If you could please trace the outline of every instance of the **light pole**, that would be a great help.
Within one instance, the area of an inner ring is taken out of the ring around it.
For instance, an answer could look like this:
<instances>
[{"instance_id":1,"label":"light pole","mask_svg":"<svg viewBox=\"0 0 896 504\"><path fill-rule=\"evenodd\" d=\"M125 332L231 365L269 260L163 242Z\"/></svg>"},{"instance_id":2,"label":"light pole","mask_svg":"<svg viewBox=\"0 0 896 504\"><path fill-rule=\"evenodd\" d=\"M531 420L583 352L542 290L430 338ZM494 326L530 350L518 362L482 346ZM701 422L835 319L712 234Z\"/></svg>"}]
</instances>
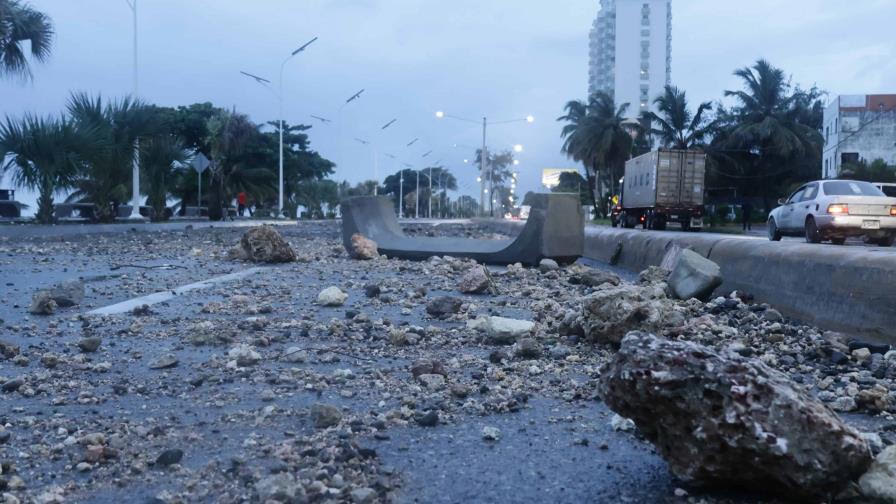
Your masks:
<instances>
[{"instance_id":1,"label":"light pole","mask_svg":"<svg viewBox=\"0 0 896 504\"><path fill-rule=\"evenodd\" d=\"M487 140L487 131L488 121L487 117L482 117L482 147L480 153L480 173L483 180L480 185L480 213L484 216L484 195L486 191L484 178L486 175L485 169L488 163ZM439 119L448 118L471 123L477 124L480 122L474 120L448 114L442 111L437 111L435 115ZM522 122L533 123L535 119L533 115L529 115L524 118L492 122L492 125L506 124L518 122ZM488 174L489 189L493 189L493 181L490 171Z\"/></svg>"},{"instance_id":2,"label":"light pole","mask_svg":"<svg viewBox=\"0 0 896 504\"><path fill-rule=\"evenodd\" d=\"M128 219L135 220L142 220L143 218L139 212L140 204L139 169L139 139L135 139L132 169L132 194L131 213ZM138 27L137 0L125 0L132 11L133 25L133 94L135 101L138 94Z\"/></svg>"},{"instance_id":3,"label":"light pole","mask_svg":"<svg viewBox=\"0 0 896 504\"><path fill-rule=\"evenodd\" d=\"M278 100L279 116L278 122L279 138L278 202L277 218L286 218L283 210L284 204L284 194L283 153L284 149L283 138L283 76L286 63L299 53L304 51L309 46L319 38L316 36L292 52L285 58L280 67L279 78L278 91L274 93ZM242 74L254 79L258 83L266 87L273 92L269 85L271 81L246 72L241 71Z\"/></svg>"}]
</instances>

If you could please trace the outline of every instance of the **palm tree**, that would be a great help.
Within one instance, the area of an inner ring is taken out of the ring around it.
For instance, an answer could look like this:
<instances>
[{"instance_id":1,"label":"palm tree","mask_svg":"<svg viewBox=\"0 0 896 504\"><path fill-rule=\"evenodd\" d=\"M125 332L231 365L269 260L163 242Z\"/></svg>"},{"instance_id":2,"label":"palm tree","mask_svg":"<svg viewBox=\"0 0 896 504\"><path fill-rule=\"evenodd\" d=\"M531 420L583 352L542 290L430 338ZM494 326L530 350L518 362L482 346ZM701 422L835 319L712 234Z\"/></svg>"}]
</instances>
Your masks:
<instances>
[{"instance_id":1,"label":"palm tree","mask_svg":"<svg viewBox=\"0 0 896 504\"><path fill-rule=\"evenodd\" d=\"M246 114L222 111L208 120L208 142L212 162L210 169L211 183L209 201L209 219L214 220L224 219L223 206L239 192L246 192L260 199L272 194L276 176L271 170L255 165L249 157L251 146L259 144L261 137L258 126L250 121Z\"/></svg>"},{"instance_id":2,"label":"palm tree","mask_svg":"<svg viewBox=\"0 0 896 504\"><path fill-rule=\"evenodd\" d=\"M670 85L666 85L663 94L657 97L653 102L660 114L649 111L642 113L642 119L651 126L650 132L657 136L665 148L687 150L703 145L705 138L713 131L714 123L708 123L704 114L712 109L711 102L701 102L694 114L689 109L685 91Z\"/></svg>"},{"instance_id":3,"label":"palm tree","mask_svg":"<svg viewBox=\"0 0 896 504\"><path fill-rule=\"evenodd\" d=\"M141 186L146 189L148 197L148 203L153 209L152 220L157 221L167 220L166 212L168 196L178 178L179 167L183 166L188 156L181 139L174 135L169 134L156 136L141 144L140 157L141 176L143 180ZM188 172L193 173L192 168Z\"/></svg>"},{"instance_id":4,"label":"palm tree","mask_svg":"<svg viewBox=\"0 0 896 504\"><path fill-rule=\"evenodd\" d=\"M130 194L131 172L137 140L141 138L148 139L157 134L160 128L158 119L144 102L128 97L114 101L106 101L99 95L93 98L84 93L74 93L69 100L68 111L78 125L93 132L99 146L84 154L82 172L75 182L76 191L69 196L69 201L84 200L94 203L96 220L107 222L114 220L118 203L128 200Z\"/></svg>"},{"instance_id":5,"label":"palm tree","mask_svg":"<svg viewBox=\"0 0 896 504\"><path fill-rule=\"evenodd\" d=\"M29 41L31 58L43 63L49 56L54 32L51 20L48 16L17 0L0 0L0 76L6 75L17 76L27 79L32 77L26 51L22 48L25 41Z\"/></svg>"},{"instance_id":6,"label":"palm tree","mask_svg":"<svg viewBox=\"0 0 896 504\"><path fill-rule=\"evenodd\" d=\"M774 180L780 182L791 176L792 164L807 162L813 164L820 158L823 139L818 124L811 124L819 114L811 111L819 108L817 103L822 93L814 88L808 92L797 88L793 91L783 71L760 59L752 66L736 70L734 74L743 80L745 90L725 91L725 96L734 98L739 102L726 117L726 127L716 143L729 151L744 153L739 158L747 160L741 164L750 168L750 174L743 170L741 175L754 179L753 185L760 188L768 206L769 193Z\"/></svg>"},{"instance_id":7,"label":"palm tree","mask_svg":"<svg viewBox=\"0 0 896 504\"><path fill-rule=\"evenodd\" d=\"M603 92L597 92L590 97L587 104L577 100L568 102L565 107L567 113L557 120L568 122L561 131L561 135L564 139L562 150L569 157L584 164L596 215L603 215L605 212L594 193L603 198L602 179L606 178L609 183L609 189L615 193L615 184L624 169L625 161L631 157L633 141L631 131L639 129L624 117L630 104L624 103L617 108L612 97Z\"/></svg>"},{"instance_id":8,"label":"palm tree","mask_svg":"<svg viewBox=\"0 0 896 504\"><path fill-rule=\"evenodd\" d=\"M2 168L2 172L12 171L12 181L18 186L38 191L39 195L36 219L41 223L47 224L53 221L54 193L71 186L77 172L79 161L78 152L89 140L68 119L42 118L27 114L23 119L15 121L7 117L5 124L0 124L0 161L9 158Z\"/></svg>"}]
</instances>

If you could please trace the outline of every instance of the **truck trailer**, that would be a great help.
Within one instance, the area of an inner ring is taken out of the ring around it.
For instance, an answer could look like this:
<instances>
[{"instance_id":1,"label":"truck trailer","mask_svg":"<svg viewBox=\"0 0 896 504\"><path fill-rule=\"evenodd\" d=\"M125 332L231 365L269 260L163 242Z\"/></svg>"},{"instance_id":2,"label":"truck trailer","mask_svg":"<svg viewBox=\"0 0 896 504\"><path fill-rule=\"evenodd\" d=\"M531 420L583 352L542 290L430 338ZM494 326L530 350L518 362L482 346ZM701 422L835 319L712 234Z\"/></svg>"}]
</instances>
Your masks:
<instances>
[{"instance_id":1,"label":"truck trailer","mask_svg":"<svg viewBox=\"0 0 896 504\"><path fill-rule=\"evenodd\" d=\"M669 222L679 223L684 231L699 230L703 227L705 167L705 153L694 150L674 150L660 149L634 158L626 162L618 220L623 227L632 228L640 225L647 229L664 230Z\"/></svg>"}]
</instances>

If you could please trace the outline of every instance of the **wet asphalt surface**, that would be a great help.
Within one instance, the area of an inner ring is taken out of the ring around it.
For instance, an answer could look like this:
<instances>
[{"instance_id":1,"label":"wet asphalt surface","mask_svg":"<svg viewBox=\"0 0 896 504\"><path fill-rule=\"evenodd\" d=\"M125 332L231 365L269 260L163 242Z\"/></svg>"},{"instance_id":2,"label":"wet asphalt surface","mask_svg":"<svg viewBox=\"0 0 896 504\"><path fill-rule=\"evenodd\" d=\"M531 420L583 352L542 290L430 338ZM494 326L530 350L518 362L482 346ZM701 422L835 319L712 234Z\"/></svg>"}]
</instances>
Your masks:
<instances>
[{"instance_id":1,"label":"wet asphalt surface","mask_svg":"<svg viewBox=\"0 0 896 504\"><path fill-rule=\"evenodd\" d=\"M672 494L681 484L670 475L662 458L634 432L615 432L608 423L612 414L593 392L597 371L587 365L534 377L543 387L505 407L468 412L460 399L432 398L409 385L413 352L392 354L386 342L350 332L338 323L349 309L388 319L397 327L425 326L430 333L464 326L462 322L430 320L419 305L401 304L404 293L426 283L425 277L404 272L399 260L379 270L362 267L342 252L337 223L306 223L279 229L310 261L271 267L236 284L223 284L151 306L149 314L86 318L80 314L99 307L250 267L221 259L218 254L239 240L241 229L194 229L156 233L125 233L0 240L1 341L14 343L29 360L24 364L0 359L0 378L21 378L34 394L0 393L0 421L13 436L0 446L0 462L10 461L26 486L17 493L25 502L49 488L63 487L67 502L235 502L256 500L251 490L252 476L279 472L286 458L275 456L277 445L302 442L316 432L306 412L313 403L324 402L342 407L353 420L350 437L361 446L375 450L379 475L395 482L387 494L399 503L686 502ZM487 395L480 372L491 348L481 345L456 345L436 338L427 355L460 360L450 379ZM50 317L26 313L33 291L73 277L85 281L87 296L81 306L62 309ZM410 400L421 411L428 401L449 401L439 426L427 428L405 421L381 430L374 420L380 412L408 406ZM105 432L118 457L84 473L74 469L82 454L63 440L94 431ZM225 362L227 349L237 342L252 342L264 358L256 367L229 369ZM397 302L369 303L359 286L368 283L394 284L403 273L407 284L393 292ZM344 307L315 307L316 294L327 285L340 285L350 295ZM501 294L484 302L489 313L531 319L526 310L501 304L509 298ZM171 470L152 466L160 452L175 447L184 450L183 460ZM103 337L103 345L97 353L79 353L76 342L89 334ZM285 362L277 357L296 345L309 353L304 363ZM150 370L147 363L171 353L179 363L170 369ZM234 295L265 297L262 307L232 302ZM481 432L484 426L500 428L500 442L484 442ZM56 367L41 366L41 357L51 352L62 360ZM459 293L431 288L427 297ZM735 502L758 502L754 496L740 496ZM326 443L349 437L341 430ZM334 376L348 368L352 376Z\"/></svg>"}]
</instances>

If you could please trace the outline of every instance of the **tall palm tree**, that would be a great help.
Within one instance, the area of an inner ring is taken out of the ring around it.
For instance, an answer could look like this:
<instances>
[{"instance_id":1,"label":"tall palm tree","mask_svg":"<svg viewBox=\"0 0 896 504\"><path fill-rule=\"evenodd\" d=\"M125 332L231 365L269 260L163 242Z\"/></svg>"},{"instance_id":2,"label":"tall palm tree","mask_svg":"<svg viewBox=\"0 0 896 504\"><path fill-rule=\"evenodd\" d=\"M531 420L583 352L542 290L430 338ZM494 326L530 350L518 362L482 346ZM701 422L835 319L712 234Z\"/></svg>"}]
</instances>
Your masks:
<instances>
[{"instance_id":1,"label":"tall palm tree","mask_svg":"<svg viewBox=\"0 0 896 504\"><path fill-rule=\"evenodd\" d=\"M69 200L83 200L94 203L96 219L105 223L115 219L118 204L128 200L130 195L131 170L135 153L134 148L138 139L144 138L148 139L157 134L160 128L157 118L143 101L129 97L108 102L100 96L92 97L84 93L73 93L68 104L68 110L74 121L81 127L93 132L100 148L92 149L83 155L83 169L74 184L76 191L69 196Z\"/></svg>"},{"instance_id":2,"label":"tall palm tree","mask_svg":"<svg viewBox=\"0 0 896 504\"><path fill-rule=\"evenodd\" d=\"M713 109L710 102L701 102L694 114L688 108L686 92L674 86L666 85L663 94L657 97L653 102L656 106L659 114L649 111L642 113L642 119L651 126L650 131L659 138L664 147L672 149L692 149L702 145L707 136L713 131L714 124L708 121L704 114Z\"/></svg>"},{"instance_id":3,"label":"tall palm tree","mask_svg":"<svg viewBox=\"0 0 896 504\"><path fill-rule=\"evenodd\" d=\"M18 186L38 191L39 195L36 219L41 223L51 223L53 219L54 194L59 190L69 188L75 179L79 162L78 152L90 138L82 135L71 122L64 118L41 118L31 115L17 121L7 118L5 123L0 123L0 161L9 158L2 166L2 172L12 171L12 181Z\"/></svg>"},{"instance_id":4,"label":"tall palm tree","mask_svg":"<svg viewBox=\"0 0 896 504\"><path fill-rule=\"evenodd\" d=\"M224 218L223 206L239 192L246 192L260 198L270 195L276 182L276 175L269 169L255 165L249 154L250 149L261 141L261 134L258 126L250 121L247 115L235 112L222 111L208 120L208 142L212 163L210 167L211 184L209 199L209 219L220 220Z\"/></svg>"},{"instance_id":5,"label":"tall palm tree","mask_svg":"<svg viewBox=\"0 0 896 504\"><path fill-rule=\"evenodd\" d=\"M152 219L156 221L166 220L167 199L179 175L179 168L183 166L188 156L181 139L174 135L167 134L154 137L145 142L141 143L140 158L141 176L143 180L140 186L145 188L148 196L148 203L153 209ZM193 173L192 168L188 172Z\"/></svg>"},{"instance_id":6,"label":"tall palm tree","mask_svg":"<svg viewBox=\"0 0 896 504\"><path fill-rule=\"evenodd\" d=\"M42 63L49 58L54 31L51 20L48 16L17 0L0 0L0 76L6 75L19 76L29 80L32 76L28 60L28 55L23 47L24 42L29 42L31 58Z\"/></svg>"},{"instance_id":7,"label":"tall palm tree","mask_svg":"<svg viewBox=\"0 0 896 504\"><path fill-rule=\"evenodd\" d=\"M728 113L726 128L719 137L719 142L726 150L746 153L741 157L747 160L742 164L751 171L742 175L754 178L767 201L774 182L786 179L790 174L792 163L807 161L813 163L820 158L823 139L818 124L811 124L812 118L818 116L807 109L815 109L821 92L814 89L808 92L797 89L793 90L782 70L771 65L768 61L760 59L752 66L736 70L734 74L743 80L745 90L725 91L725 96L735 98L739 104Z\"/></svg>"},{"instance_id":8,"label":"tall palm tree","mask_svg":"<svg viewBox=\"0 0 896 504\"><path fill-rule=\"evenodd\" d=\"M631 157L633 141L631 131L639 129L625 118L629 103L624 103L617 108L612 97L602 92L597 92L590 97L587 104L577 100L568 102L565 107L567 113L557 119L568 123L561 129L561 135L564 139L562 150L569 157L584 164L592 198L592 203L597 216L606 213L594 195L595 191L602 198L602 179L606 179L610 190L615 193L617 177L623 172L625 161Z\"/></svg>"}]
</instances>

